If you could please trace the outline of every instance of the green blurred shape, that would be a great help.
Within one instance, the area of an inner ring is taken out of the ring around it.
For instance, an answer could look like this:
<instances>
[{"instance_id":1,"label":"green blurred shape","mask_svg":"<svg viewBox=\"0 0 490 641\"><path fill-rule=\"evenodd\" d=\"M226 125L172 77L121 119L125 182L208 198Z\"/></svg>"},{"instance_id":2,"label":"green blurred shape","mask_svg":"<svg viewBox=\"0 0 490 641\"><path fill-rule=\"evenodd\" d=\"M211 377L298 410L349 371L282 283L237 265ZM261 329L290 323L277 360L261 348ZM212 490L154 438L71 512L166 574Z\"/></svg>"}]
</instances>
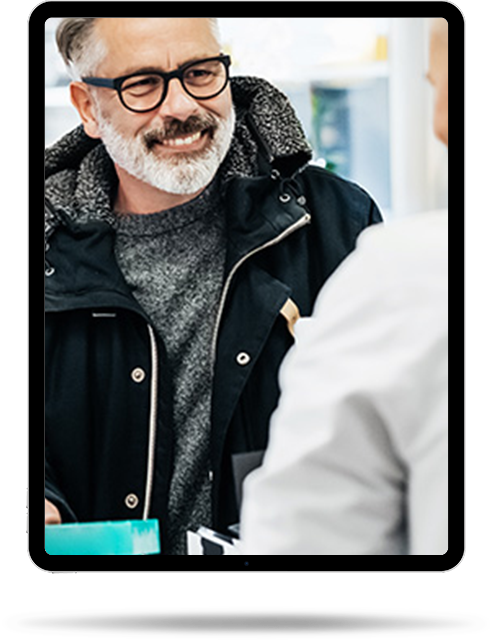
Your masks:
<instances>
[{"instance_id":1,"label":"green blurred shape","mask_svg":"<svg viewBox=\"0 0 490 641\"><path fill-rule=\"evenodd\" d=\"M141 555L160 554L159 522L155 520L149 520L123 521L49 525L45 527L45 550L50 555Z\"/></svg>"}]
</instances>

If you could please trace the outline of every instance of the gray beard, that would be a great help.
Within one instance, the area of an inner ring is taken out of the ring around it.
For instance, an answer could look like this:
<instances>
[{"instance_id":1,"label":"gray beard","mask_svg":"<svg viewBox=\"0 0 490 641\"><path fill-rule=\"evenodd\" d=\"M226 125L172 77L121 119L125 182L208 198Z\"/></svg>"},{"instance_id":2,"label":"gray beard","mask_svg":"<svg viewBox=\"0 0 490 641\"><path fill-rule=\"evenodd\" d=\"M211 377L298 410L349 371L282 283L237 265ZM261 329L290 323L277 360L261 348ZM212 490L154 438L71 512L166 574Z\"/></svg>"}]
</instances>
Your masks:
<instances>
[{"instance_id":1,"label":"gray beard","mask_svg":"<svg viewBox=\"0 0 490 641\"><path fill-rule=\"evenodd\" d=\"M209 114L202 118L197 118L192 126L176 121L164 131L151 130L134 138L127 138L118 132L108 119L99 114L99 123L102 140L112 160L128 173L145 183L167 193L179 195L193 195L207 187L213 180L230 147L235 127L236 117L233 107L229 117L225 119ZM152 150L158 140L164 140L166 135L177 136L180 129L185 136L204 129L211 129L209 144L203 150L186 153L177 153L168 158L160 157Z\"/></svg>"}]
</instances>

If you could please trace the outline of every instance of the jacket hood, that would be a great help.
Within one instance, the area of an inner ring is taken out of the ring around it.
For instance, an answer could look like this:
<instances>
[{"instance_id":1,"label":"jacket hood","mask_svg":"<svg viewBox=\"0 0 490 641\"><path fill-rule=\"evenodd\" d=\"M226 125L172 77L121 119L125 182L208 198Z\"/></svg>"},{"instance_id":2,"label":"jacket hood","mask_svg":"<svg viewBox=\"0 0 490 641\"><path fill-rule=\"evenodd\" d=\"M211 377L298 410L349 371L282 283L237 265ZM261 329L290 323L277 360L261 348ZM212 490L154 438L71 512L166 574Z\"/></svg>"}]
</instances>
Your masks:
<instances>
[{"instance_id":1,"label":"jacket hood","mask_svg":"<svg viewBox=\"0 0 490 641\"><path fill-rule=\"evenodd\" d=\"M267 163L285 176L292 174L311 160L312 151L296 114L287 96L265 80L252 77L238 77L231 80L233 100L237 115L237 125L235 131L235 138L230 151L230 159L233 165L233 156L250 145L257 144L258 152ZM249 155L253 157L257 154L253 148Z\"/></svg>"},{"instance_id":2,"label":"jacket hood","mask_svg":"<svg viewBox=\"0 0 490 641\"><path fill-rule=\"evenodd\" d=\"M270 83L262 79L251 77L233 77L231 81L232 94L237 118L235 131L230 150L220 170L221 177L225 180L239 176L251 177L275 169L285 176L289 176L303 167L311 158L312 154L301 125L288 98ZM93 217L110 221L112 200L117 184L117 178L113 163L101 141L87 137L81 125L45 150L45 195L50 205L46 209L46 235L64 218L80 221Z\"/></svg>"}]
</instances>

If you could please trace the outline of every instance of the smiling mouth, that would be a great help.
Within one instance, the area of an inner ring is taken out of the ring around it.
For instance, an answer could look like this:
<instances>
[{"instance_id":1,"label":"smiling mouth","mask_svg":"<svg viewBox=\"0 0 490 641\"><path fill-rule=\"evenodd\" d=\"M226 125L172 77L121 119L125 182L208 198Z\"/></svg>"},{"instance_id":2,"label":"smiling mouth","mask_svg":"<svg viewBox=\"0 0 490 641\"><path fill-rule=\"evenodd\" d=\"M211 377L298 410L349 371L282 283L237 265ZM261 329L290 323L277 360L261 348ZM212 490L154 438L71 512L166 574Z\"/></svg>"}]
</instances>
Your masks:
<instances>
[{"instance_id":1,"label":"smiling mouth","mask_svg":"<svg viewBox=\"0 0 490 641\"><path fill-rule=\"evenodd\" d=\"M203 130L192 135L184 137L170 138L162 140L160 144L165 147L175 148L184 147L190 146L198 142L205 134L209 130Z\"/></svg>"},{"instance_id":2,"label":"smiling mouth","mask_svg":"<svg viewBox=\"0 0 490 641\"><path fill-rule=\"evenodd\" d=\"M155 149L166 150L170 152L199 151L205 144L213 139L218 126L218 119L210 115L201 116L197 115L192 115L186 121L182 121L175 119L165 123L160 129L155 129L147 132L144 136L145 142L149 150Z\"/></svg>"}]
</instances>

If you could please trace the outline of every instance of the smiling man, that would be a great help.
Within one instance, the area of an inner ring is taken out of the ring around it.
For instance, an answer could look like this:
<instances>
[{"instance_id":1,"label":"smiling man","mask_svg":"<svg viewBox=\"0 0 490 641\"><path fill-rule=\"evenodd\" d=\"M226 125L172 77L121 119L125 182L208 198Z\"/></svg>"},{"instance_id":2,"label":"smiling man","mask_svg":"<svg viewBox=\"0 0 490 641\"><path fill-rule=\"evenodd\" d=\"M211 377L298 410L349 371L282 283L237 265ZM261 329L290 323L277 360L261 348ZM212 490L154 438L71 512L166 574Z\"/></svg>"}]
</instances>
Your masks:
<instances>
[{"instance_id":1,"label":"smiling man","mask_svg":"<svg viewBox=\"0 0 490 641\"><path fill-rule=\"evenodd\" d=\"M119 180L119 188L114 208L135 213L152 213L178 205L201 193L214 177L230 146L235 120L228 80L229 57L222 55L212 27L203 30L203 19L113 19L99 20L94 27L93 36L105 49L102 63L98 67L99 78L87 77L71 85L71 98L79 112L88 135L95 138L102 138L109 154L114 161ZM180 71L175 76L181 82L170 82L170 75L163 69ZM165 52L165 56L156 63L155 52Z\"/></svg>"},{"instance_id":2,"label":"smiling man","mask_svg":"<svg viewBox=\"0 0 490 641\"><path fill-rule=\"evenodd\" d=\"M169 555L186 555L185 532L203 525L223 530L237 521L239 512L233 484L233 456L250 454L254 462L267 445L269 419L278 401L277 369L293 342L294 318L310 314L320 287L354 247L360 231L381 219L374 202L362 189L308 163L312 153L288 99L264 79L229 77L231 59L221 51L215 18L64 18L57 31L58 48L76 79L70 85L71 98L80 115L81 125L46 150L46 522L154 518L161 520L163 553Z\"/></svg>"}]
</instances>

